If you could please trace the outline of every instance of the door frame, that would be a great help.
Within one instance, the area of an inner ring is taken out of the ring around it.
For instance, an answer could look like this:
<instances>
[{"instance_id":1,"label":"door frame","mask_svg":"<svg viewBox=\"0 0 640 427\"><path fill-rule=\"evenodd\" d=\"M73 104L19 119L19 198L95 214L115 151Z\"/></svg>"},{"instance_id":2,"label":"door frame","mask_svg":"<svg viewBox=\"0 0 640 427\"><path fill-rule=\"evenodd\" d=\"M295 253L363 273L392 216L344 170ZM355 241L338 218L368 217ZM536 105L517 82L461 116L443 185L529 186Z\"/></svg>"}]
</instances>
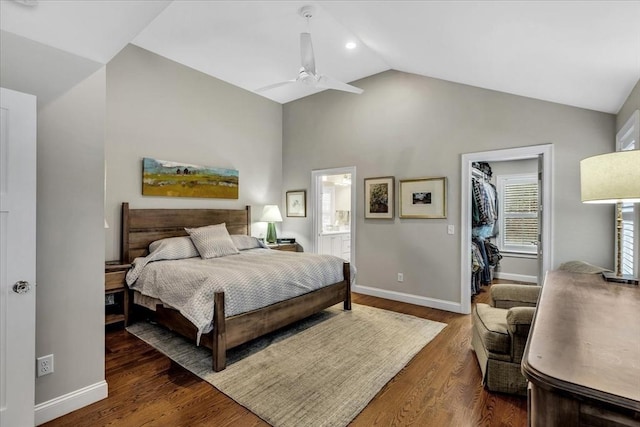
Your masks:
<instances>
[{"instance_id":1,"label":"door frame","mask_svg":"<svg viewBox=\"0 0 640 427\"><path fill-rule=\"evenodd\" d=\"M543 196L542 207L542 271L546 272L551 268L553 261L553 247L552 243L553 229L552 213L553 209L553 197L552 193L553 185L553 144L543 144L539 145L472 153L463 154L461 160L461 221L460 228L461 250L461 312L467 314L471 312L471 253L469 249L471 245L471 199L472 191L471 187L472 167L472 162L490 162L529 159L543 155L542 192ZM537 282L542 283L543 278L539 277Z\"/></svg>"},{"instance_id":2,"label":"door frame","mask_svg":"<svg viewBox=\"0 0 640 427\"><path fill-rule=\"evenodd\" d=\"M354 166L343 167L317 170L312 170L311 175L311 191L310 197L311 201L310 205L313 237L312 242L312 251L318 254L320 232L322 231L319 225L319 216L318 211L321 207L320 195L322 194L321 188L322 184L322 176L328 175L351 174L351 199L350 228L350 237L351 241L350 250L350 255L351 263L355 263L355 256L356 220L356 167Z\"/></svg>"}]
</instances>

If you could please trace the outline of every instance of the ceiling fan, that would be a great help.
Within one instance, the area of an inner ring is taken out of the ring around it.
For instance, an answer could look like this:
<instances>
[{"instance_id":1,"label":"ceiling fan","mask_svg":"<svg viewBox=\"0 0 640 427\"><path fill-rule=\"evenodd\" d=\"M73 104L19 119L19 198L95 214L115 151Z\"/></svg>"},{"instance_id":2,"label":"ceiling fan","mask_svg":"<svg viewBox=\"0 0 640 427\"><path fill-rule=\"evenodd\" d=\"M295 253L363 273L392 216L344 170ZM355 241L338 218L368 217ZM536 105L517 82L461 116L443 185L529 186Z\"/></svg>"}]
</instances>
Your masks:
<instances>
[{"instance_id":1,"label":"ceiling fan","mask_svg":"<svg viewBox=\"0 0 640 427\"><path fill-rule=\"evenodd\" d=\"M297 78L273 84L255 90L258 92L263 92L287 85L299 85L304 84L316 88L331 89L359 94L363 93L363 89L344 83L329 76L317 73L313 49L310 32L302 32L300 36L301 66ZM308 20L313 16L313 6L305 6L300 9L299 14Z\"/></svg>"}]
</instances>

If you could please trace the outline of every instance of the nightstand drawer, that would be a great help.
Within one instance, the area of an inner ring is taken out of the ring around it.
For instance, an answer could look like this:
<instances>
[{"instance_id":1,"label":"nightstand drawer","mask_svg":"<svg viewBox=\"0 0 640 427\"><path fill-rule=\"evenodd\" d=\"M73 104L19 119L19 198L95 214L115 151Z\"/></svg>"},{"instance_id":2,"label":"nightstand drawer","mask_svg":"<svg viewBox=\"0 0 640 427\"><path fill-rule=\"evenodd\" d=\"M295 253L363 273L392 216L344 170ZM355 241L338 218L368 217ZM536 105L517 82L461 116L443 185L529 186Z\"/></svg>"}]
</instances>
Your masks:
<instances>
[{"instance_id":1,"label":"nightstand drawer","mask_svg":"<svg viewBox=\"0 0 640 427\"><path fill-rule=\"evenodd\" d=\"M298 252L302 252L302 248L296 243L282 243L280 244L269 244L268 246L270 249L284 251Z\"/></svg>"},{"instance_id":2,"label":"nightstand drawer","mask_svg":"<svg viewBox=\"0 0 640 427\"><path fill-rule=\"evenodd\" d=\"M120 289L124 287L125 283L125 278L127 271L117 271L115 272L111 272L105 273L105 291L108 291L116 289Z\"/></svg>"}]
</instances>

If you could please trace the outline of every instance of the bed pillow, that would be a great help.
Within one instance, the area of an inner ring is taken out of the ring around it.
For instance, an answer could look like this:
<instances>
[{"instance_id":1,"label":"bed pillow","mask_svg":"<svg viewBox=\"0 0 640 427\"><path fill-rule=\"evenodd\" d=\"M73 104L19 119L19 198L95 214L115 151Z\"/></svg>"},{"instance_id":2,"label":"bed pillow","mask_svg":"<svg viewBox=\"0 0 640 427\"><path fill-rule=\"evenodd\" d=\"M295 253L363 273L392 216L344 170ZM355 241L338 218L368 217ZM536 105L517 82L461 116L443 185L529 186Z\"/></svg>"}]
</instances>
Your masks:
<instances>
[{"instance_id":1,"label":"bed pillow","mask_svg":"<svg viewBox=\"0 0 640 427\"><path fill-rule=\"evenodd\" d=\"M245 235L231 235L231 239L238 250L241 251L251 249L264 247L256 237Z\"/></svg>"},{"instance_id":2,"label":"bed pillow","mask_svg":"<svg viewBox=\"0 0 640 427\"><path fill-rule=\"evenodd\" d=\"M177 260L196 257L200 255L189 236L176 237L162 239L152 242L149 246L149 254L145 257L138 257L133 261L133 265L126 276L126 281L128 285L132 285L137 279L141 273L143 268L149 263L154 261L169 260Z\"/></svg>"},{"instance_id":3,"label":"bed pillow","mask_svg":"<svg viewBox=\"0 0 640 427\"><path fill-rule=\"evenodd\" d=\"M167 258L162 258L173 260L191 258L196 257L200 255L189 236L183 236L179 237L175 237L156 240L149 245L149 252L150 254L161 248Z\"/></svg>"},{"instance_id":4,"label":"bed pillow","mask_svg":"<svg viewBox=\"0 0 640 427\"><path fill-rule=\"evenodd\" d=\"M239 253L230 236L226 228L226 223L196 228L184 228L190 236L201 257L205 259L227 256Z\"/></svg>"}]
</instances>

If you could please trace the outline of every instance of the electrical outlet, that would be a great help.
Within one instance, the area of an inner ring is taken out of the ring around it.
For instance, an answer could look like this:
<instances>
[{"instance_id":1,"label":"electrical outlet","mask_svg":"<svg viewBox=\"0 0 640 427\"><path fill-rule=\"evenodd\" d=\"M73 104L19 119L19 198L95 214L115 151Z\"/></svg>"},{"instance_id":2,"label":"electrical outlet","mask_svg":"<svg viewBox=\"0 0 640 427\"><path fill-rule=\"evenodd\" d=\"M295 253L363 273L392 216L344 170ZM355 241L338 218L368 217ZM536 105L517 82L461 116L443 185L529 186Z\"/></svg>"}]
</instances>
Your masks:
<instances>
[{"instance_id":1,"label":"electrical outlet","mask_svg":"<svg viewBox=\"0 0 640 427\"><path fill-rule=\"evenodd\" d=\"M39 377L50 374L54 372L54 354L47 355L37 358L37 377Z\"/></svg>"},{"instance_id":2,"label":"electrical outlet","mask_svg":"<svg viewBox=\"0 0 640 427\"><path fill-rule=\"evenodd\" d=\"M399 282L403 282L403 273L398 273L397 277L397 281Z\"/></svg>"}]
</instances>

